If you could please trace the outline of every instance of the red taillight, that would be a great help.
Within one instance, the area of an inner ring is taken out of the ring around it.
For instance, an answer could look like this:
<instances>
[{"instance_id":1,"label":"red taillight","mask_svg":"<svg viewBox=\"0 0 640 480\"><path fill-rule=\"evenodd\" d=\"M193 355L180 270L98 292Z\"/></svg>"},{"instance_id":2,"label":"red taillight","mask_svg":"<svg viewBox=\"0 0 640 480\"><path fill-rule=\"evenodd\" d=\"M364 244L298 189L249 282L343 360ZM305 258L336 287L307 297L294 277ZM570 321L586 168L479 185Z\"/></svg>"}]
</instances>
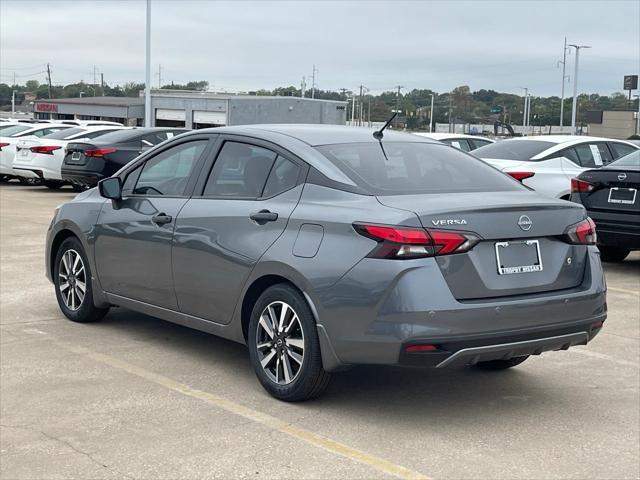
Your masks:
<instances>
[{"instance_id":1,"label":"red taillight","mask_svg":"<svg viewBox=\"0 0 640 480\"><path fill-rule=\"evenodd\" d=\"M118 151L114 148L101 148L99 149L95 149L85 150L83 154L87 157L94 157L101 158L108 154Z\"/></svg>"},{"instance_id":2,"label":"red taillight","mask_svg":"<svg viewBox=\"0 0 640 480\"><path fill-rule=\"evenodd\" d=\"M587 217L584 221L572 226L567 230L566 237L568 242L573 244L588 245L595 245L597 241L596 226L591 218Z\"/></svg>"},{"instance_id":3,"label":"red taillight","mask_svg":"<svg viewBox=\"0 0 640 480\"><path fill-rule=\"evenodd\" d=\"M428 230L420 228L412 228L363 224L354 224L355 230L362 235L377 241L379 245L367 256L375 258L400 259L410 259L466 252L479 242L480 238L472 233L440 230Z\"/></svg>"},{"instance_id":4,"label":"red taillight","mask_svg":"<svg viewBox=\"0 0 640 480\"><path fill-rule=\"evenodd\" d=\"M3 147L9 146L11 144L4 142L0 142L0 151L1 151Z\"/></svg>"},{"instance_id":5,"label":"red taillight","mask_svg":"<svg viewBox=\"0 0 640 480\"><path fill-rule=\"evenodd\" d=\"M594 185L590 183L580 179L576 178L571 178L571 193L585 193L590 192L594 189Z\"/></svg>"},{"instance_id":6,"label":"red taillight","mask_svg":"<svg viewBox=\"0 0 640 480\"><path fill-rule=\"evenodd\" d=\"M405 350L407 353L411 353L430 352L438 351L438 349L435 345L429 344L419 344L417 345L413 345L407 346Z\"/></svg>"},{"instance_id":7,"label":"red taillight","mask_svg":"<svg viewBox=\"0 0 640 480\"><path fill-rule=\"evenodd\" d=\"M30 148L30 151L34 153L45 154L53 155L53 151L63 148L60 146L35 146Z\"/></svg>"},{"instance_id":8,"label":"red taillight","mask_svg":"<svg viewBox=\"0 0 640 480\"><path fill-rule=\"evenodd\" d=\"M533 172L529 172L519 171L517 172L504 172L506 173L515 179L519 181L521 181L525 179L533 177L536 174Z\"/></svg>"}]
</instances>

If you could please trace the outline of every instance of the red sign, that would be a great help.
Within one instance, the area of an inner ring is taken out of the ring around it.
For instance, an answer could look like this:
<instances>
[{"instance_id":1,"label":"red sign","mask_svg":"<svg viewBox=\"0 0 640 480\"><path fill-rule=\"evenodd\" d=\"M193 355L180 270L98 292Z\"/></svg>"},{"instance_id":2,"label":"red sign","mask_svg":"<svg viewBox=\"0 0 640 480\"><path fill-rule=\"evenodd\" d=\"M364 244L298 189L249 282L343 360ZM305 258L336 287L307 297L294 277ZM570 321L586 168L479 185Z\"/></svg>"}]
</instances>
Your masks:
<instances>
[{"instance_id":1,"label":"red sign","mask_svg":"<svg viewBox=\"0 0 640 480\"><path fill-rule=\"evenodd\" d=\"M58 111L58 104L52 103L45 103L37 102L35 106L35 110L39 112L52 112L57 113Z\"/></svg>"}]
</instances>

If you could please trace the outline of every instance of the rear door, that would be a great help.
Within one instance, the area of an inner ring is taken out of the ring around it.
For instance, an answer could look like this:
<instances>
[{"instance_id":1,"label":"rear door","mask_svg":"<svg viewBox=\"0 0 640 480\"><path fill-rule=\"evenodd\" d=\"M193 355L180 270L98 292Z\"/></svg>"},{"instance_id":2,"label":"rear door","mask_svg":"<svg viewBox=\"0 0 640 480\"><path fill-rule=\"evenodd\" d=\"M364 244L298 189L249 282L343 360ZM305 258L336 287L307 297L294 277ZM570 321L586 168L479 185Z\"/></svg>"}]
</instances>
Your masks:
<instances>
[{"instance_id":1,"label":"rear door","mask_svg":"<svg viewBox=\"0 0 640 480\"><path fill-rule=\"evenodd\" d=\"M176 296L180 310L185 313L222 324L229 324L237 300L248 275L258 260L283 232L290 216L301 196L303 180L308 170L305 164L274 145L249 138L224 136L219 139L216 158L211 167L204 169L196 191L201 193L189 200L179 214L174 235L172 257Z\"/></svg>"},{"instance_id":2,"label":"rear door","mask_svg":"<svg viewBox=\"0 0 640 480\"><path fill-rule=\"evenodd\" d=\"M117 202L107 201L102 208L95 229L95 251L97 271L102 286L107 292L158 306L175 310L177 306L173 285L171 258L171 250L175 221L192 190L199 170L202 166L209 141L208 136L198 136L170 145L154 154L129 172L124 178L122 200Z\"/></svg>"}]
</instances>

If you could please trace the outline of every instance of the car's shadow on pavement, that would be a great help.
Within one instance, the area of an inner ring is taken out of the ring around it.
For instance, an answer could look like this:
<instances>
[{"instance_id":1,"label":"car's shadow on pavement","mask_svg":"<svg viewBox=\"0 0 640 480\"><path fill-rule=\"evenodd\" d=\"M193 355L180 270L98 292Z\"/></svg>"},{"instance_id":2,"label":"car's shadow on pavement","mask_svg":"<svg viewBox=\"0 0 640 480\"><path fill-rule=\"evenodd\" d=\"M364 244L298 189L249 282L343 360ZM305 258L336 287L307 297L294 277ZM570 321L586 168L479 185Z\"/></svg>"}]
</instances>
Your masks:
<instances>
[{"instance_id":1,"label":"car's shadow on pavement","mask_svg":"<svg viewBox=\"0 0 640 480\"><path fill-rule=\"evenodd\" d=\"M453 412L457 421L472 420L479 415L503 414L510 411L543 411L546 405L553 404L557 407L571 409L570 398L549 386L547 380L540 372L530 372L526 364L507 371L484 371L474 368L463 368L442 370L380 366L362 366L334 375L328 389L322 397L297 405L311 412L338 411L372 419L382 415L400 422L410 422L425 415L442 415L450 420ZM160 349L167 348L167 355L176 355L202 368L211 365L212 373L219 375L221 370L232 373L227 381L236 382L239 389L247 389L247 397L263 396L268 402L272 398L262 389L254 375L245 346L211 335L123 309L114 309L102 322L89 326L95 330L92 335L100 336L99 330L108 330L135 343L144 343Z\"/></svg>"},{"instance_id":2,"label":"car's shadow on pavement","mask_svg":"<svg viewBox=\"0 0 640 480\"><path fill-rule=\"evenodd\" d=\"M624 261L616 263L610 262L603 262L603 266L605 270L605 275L614 273L619 274L632 274L637 275L640 270L640 251L638 252L631 252L630 254Z\"/></svg>"}]
</instances>

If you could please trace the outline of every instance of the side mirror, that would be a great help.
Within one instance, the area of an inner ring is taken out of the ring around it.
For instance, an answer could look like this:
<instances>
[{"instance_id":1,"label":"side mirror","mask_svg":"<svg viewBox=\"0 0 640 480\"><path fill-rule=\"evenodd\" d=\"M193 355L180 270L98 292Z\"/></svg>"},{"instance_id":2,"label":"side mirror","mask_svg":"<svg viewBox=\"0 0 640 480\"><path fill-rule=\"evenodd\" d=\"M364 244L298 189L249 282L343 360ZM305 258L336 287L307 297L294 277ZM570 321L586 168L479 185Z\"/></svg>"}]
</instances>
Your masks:
<instances>
[{"instance_id":1,"label":"side mirror","mask_svg":"<svg viewBox=\"0 0 640 480\"><path fill-rule=\"evenodd\" d=\"M122 190L121 179L118 177L110 177L99 181L98 186L100 195L105 198L118 201L122 199Z\"/></svg>"}]
</instances>

